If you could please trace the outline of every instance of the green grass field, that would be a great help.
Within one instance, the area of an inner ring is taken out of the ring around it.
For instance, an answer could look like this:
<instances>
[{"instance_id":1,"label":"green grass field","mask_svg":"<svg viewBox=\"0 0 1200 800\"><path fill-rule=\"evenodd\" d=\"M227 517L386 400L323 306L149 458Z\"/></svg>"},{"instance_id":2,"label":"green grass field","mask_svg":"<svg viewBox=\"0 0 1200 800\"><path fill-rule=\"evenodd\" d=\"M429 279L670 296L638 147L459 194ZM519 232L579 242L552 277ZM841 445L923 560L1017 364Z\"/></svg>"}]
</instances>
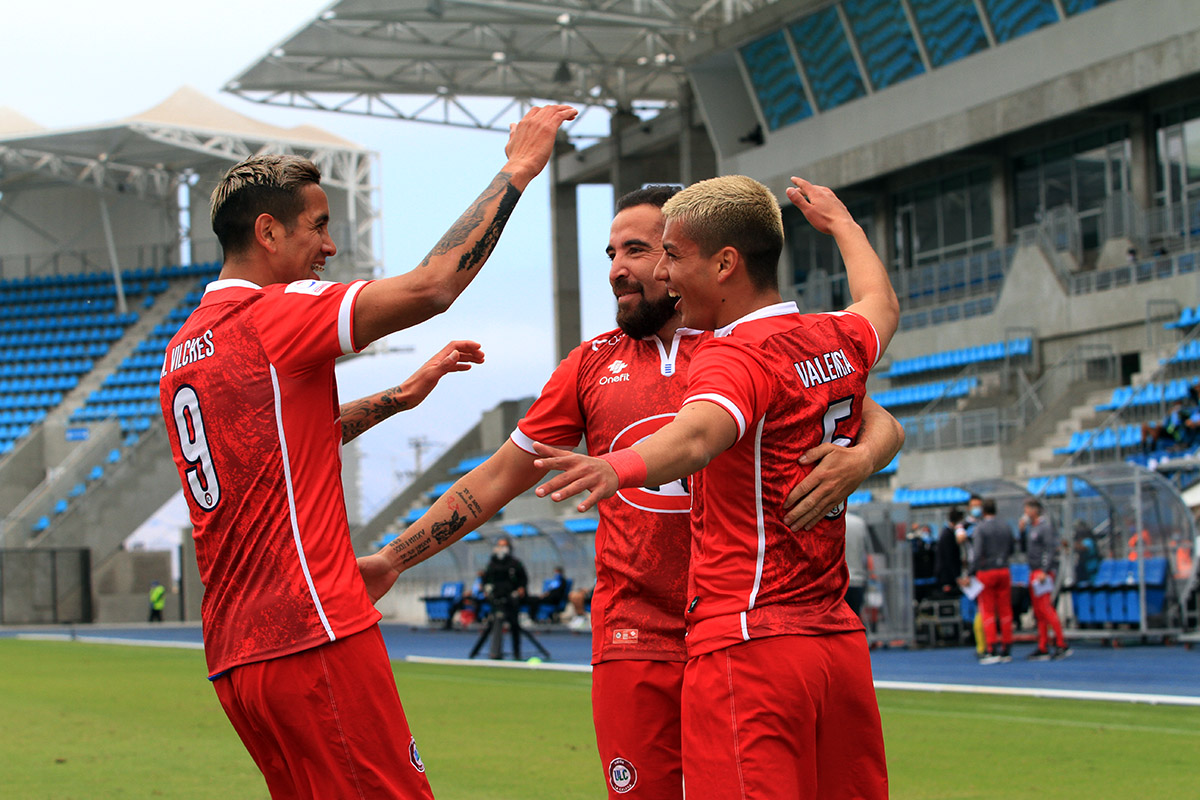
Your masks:
<instances>
[{"instance_id":1,"label":"green grass field","mask_svg":"<svg viewBox=\"0 0 1200 800\"><path fill-rule=\"evenodd\" d=\"M0 639L0 792L5 798L71 800L102 798L266 798L265 785L224 716L206 679L203 655L199 651ZM1123 798L1196 796L1195 754L1200 751L1200 709L1107 703L883 691L880 695L893 798ZM588 674L396 664L397 681L435 793L440 800L567 800L605 796L590 723Z\"/></svg>"}]
</instances>

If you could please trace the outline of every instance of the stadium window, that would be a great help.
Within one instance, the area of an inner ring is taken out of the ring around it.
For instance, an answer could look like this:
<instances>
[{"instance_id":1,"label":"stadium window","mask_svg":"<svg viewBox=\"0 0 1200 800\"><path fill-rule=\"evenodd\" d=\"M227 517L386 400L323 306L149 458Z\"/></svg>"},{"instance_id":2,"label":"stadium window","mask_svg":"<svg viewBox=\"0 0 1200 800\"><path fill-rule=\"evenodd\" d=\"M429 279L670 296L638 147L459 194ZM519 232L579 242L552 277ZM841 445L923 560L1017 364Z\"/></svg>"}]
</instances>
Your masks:
<instances>
[{"instance_id":1,"label":"stadium window","mask_svg":"<svg viewBox=\"0 0 1200 800\"><path fill-rule=\"evenodd\" d=\"M830 7L807 16L787 28L794 42L818 109L827 110L866 94L866 88L835 7Z\"/></svg>"},{"instance_id":2,"label":"stadium window","mask_svg":"<svg viewBox=\"0 0 1200 800\"><path fill-rule=\"evenodd\" d=\"M935 69L987 48L988 44L976 4L971 0L908 0L926 47L931 64Z\"/></svg>"},{"instance_id":3,"label":"stadium window","mask_svg":"<svg viewBox=\"0 0 1200 800\"><path fill-rule=\"evenodd\" d=\"M896 249L892 270L902 271L916 265L933 264L991 249L993 243L990 180L990 169L985 167L946 177L896 193L893 197Z\"/></svg>"},{"instance_id":4,"label":"stadium window","mask_svg":"<svg viewBox=\"0 0 1200 800\"><path fill-rule=\"evenodd\" d=\"M741 57L769 131L800 121L812 115L812 109L806 98L798 69L783 31L779 30L741 48Z\"/></svg>"}]
</instances>

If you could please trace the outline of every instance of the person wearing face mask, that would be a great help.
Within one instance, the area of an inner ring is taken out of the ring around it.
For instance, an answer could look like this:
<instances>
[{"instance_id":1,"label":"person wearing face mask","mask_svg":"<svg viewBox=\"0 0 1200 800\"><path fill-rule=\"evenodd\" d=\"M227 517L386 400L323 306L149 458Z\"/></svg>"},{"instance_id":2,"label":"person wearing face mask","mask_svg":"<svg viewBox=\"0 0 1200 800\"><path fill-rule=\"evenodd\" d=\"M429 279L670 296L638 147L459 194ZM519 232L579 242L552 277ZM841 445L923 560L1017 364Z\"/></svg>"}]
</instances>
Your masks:
<instances>
[{"instance_id":1,"label":"person wearing face mask","mask_svg":"<svg viewBox=\"0 0 1200 800\"><path fill-rule=\"evenodd\" d=\"M490 658L497 660L503 658L503 621L507 621L511 631L514 659L521 660L521 631L518 614L521 602L527 592L528 579L524 564L512 554L511 543L507 536L496 539L491 558L484 571L483 582L486 594L492 605L491 643Z\"/></svg>"}]
</instances>

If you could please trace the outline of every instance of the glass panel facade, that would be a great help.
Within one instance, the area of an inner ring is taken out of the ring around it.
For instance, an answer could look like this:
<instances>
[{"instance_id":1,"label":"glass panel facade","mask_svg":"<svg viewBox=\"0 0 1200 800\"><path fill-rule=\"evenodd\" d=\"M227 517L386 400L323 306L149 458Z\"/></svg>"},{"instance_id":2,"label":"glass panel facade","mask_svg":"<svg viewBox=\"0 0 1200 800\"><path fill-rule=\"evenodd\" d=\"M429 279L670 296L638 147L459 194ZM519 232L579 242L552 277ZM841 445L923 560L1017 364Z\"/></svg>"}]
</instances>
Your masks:
<instances>
[{"instance_id":1,"label":"glass panel facade","mask_svg":"<svg viewBox=\"0 0 1200 800\"><path fill-rule=\"evenodd\" d=\"M771 132L785 125L797 122L812 115L812 109L806 97L802 83L783 31L776 32L741 48L741 54L768 128Z\"/></svg>"},{"instance_id":2,"label":"glass panel facade","mask_svg":"<svg viewBox=\"0 0 1200 800\"><path fill-rule=\"evenodd\" d=\"M900 270L939 262L992 248L992 218L990 198L990 169L980 168L896 193L893 197L895 213L896 251L892 268Z\"/></svg>"},{"instance_id":3,"label":"glass panel facade","mask_svg":"<svg viewBox=\"0 0 1200 800\"><path fill-rule=\"evenodd\" d=\"M867 94L865 86L835 8L831 7L810 15L788 27L809 82L818 109L826 110Z\"/></svg>"},{"instance_id":4,"label":"glass panel facade","mask_svg":"<svg viewBox=\"0 0 1200 800\"><path fill-rule=\"evenodd\" d=\"M924 41L930 61L934 69L987 48L987 38L975 4L972 0L908 0Z\"/></svg>"},{"instance_id":5,"label":"glass panel facade","mask_svg":"<svg viewBox=\"0 0 1200 800\"><path fill-rule=\"evenodd\" d=\"M997 43L1004 43L1045 26L1058 22L1058 14L1051 0L982 0L990 21Z\"/></svg>"},{"instance_id":6,"label":"glass panel facade","mask_svg":"<svg viewBox=\"0 0 1200 800\"><path fill-rule=\"evenodd\" d=\"M1111 1L1112 0L1061 0L1064 11L1068 15L1074 15L1079 14Z\"/></svg>"},{"instance_id":7,"label":"glass panel facade","mask_svg":"<svg viewBox=\"0 0 1200 800\"><path fill-rule=\"evenodd\" d=\"M842 6L859 47L859 52L874 88L880 90L925 71L913 33L903 9L897 0L843 0Z\"/></svg>"},{"instance_id":8,"label":"glass panel facade","mask_svg":"<svg viewBox=\"0 0 1200 800\"><path fill-rule=\"evenodd\" d=\"M1022 227L1038 222L1044 213L1059 206L1069 206L1079 215L1084 237L1084 248L1098 247L1103 234L1098 225L1099 216L1109 199L1127 192L1129 187L1130 145L1126 126L1117 126L1106 130L1090 133L1019 157L1014 163L1014 197L1015 227Z\"/></svg>"}]
</instances>

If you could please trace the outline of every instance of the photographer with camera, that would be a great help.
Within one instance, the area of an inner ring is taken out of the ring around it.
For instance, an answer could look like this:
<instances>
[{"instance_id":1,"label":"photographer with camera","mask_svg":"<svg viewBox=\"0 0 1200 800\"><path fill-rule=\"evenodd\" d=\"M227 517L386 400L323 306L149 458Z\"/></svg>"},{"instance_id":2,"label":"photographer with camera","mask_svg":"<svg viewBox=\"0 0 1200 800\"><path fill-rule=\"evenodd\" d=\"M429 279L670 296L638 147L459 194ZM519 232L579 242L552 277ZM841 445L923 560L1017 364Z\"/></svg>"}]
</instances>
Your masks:
<instances>
[{"instance_id":1,"label":"photographer with camera","mask_svg":"<svg viewBox=\"0 0 1200 800\"><path fill-rule=\"evenodd\" d=\"M491 557L484 571L483 580L485 592L492 607L490 626L491 638L490 658L501 659L503 652L503 622L507 619L511 632L514 658L520 661L521 633L518 615L522 602L526 595L528 580L523 563L513 555L510 540L506 537L501 537L496 540Z\"/></svg>"}]
</instances>

